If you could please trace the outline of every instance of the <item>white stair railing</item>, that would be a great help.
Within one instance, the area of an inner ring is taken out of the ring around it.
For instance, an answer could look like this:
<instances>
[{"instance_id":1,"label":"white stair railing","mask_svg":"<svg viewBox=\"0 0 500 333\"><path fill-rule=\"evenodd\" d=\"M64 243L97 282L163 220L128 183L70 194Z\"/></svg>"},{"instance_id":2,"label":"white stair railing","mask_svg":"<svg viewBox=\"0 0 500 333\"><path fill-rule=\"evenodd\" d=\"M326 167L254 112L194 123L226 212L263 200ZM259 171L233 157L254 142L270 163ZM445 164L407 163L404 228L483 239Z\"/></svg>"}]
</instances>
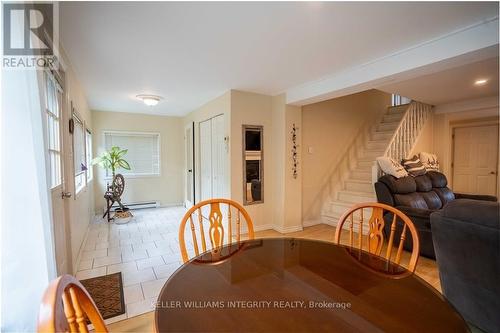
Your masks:
<instances>
[{"instance_id":1,"label":"white stair railing","mask_svg":"<svg viewBox=\"0 0 500 333\"><path fill-rule=\"evenodd\" d=\"M409 106L405 114L401 120L388 145L383 155L394 159L400 162L403 158L407 158L411 151L427 120L432 113L432 106L420 102L412 101ZM372 180L374 184L382 174L377 162L375 160L372 170Z\"/></svg>"}]
</instances>

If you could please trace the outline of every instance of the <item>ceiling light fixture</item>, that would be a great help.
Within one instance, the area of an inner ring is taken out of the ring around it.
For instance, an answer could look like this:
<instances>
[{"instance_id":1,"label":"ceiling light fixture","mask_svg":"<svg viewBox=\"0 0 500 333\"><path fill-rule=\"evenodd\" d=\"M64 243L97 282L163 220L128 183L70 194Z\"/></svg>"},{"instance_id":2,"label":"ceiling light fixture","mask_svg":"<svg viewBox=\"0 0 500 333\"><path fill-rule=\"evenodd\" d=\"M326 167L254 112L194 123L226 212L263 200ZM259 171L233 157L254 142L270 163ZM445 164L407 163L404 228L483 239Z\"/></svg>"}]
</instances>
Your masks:
<instances>
[{"instance_id":1,"label":"ceiling light fixture","mask_svg":"<svg viewBox=\"0 0 500 333\"><path fill-rule=\"evenodd\" d=\"M148 106L153 106L157 105L162 98L160 96L152 95L148 95L140 94L142 95L137 95L136 97L142 100L144 104L145 104Z\"/></svg>"},{"instance_id":2,"label":"ceiling light fixture","mask_svg":"<svg viewBox=\"0 0 500 333\"><path fill-rule=\"evenodd\" d=\"M487 83L489 81L486 79L479 79L475 81L475 85L483 85Z\"/></svg>"}]
</instances>

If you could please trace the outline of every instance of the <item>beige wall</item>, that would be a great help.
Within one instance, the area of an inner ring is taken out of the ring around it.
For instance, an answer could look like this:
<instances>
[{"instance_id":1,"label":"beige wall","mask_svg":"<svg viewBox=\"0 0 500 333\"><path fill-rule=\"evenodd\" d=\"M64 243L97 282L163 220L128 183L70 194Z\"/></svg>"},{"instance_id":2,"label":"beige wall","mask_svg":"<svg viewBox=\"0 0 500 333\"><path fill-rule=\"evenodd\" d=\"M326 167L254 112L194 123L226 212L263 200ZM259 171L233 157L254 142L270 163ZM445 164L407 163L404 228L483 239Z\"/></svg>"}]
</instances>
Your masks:
<instances>
[{"instance_id":1,"label":"beige wall","mask_svg":"<svg viewBox=\"0 0 500 333\"><path fill-rule=\"evenodd\" d=\"M74 110L83 121L86 128L92 131L93 127L92 116L86 100L85 93L78 80L63 50L62 52L63 66L65 73L65 91L64 110L66 117L63 130L63 143L65 146L64 165L66 177L65 182L65 191L73 192L73 197L65 201L65 212L67 224L70 228L67 231L67 237L70 241L71 262L74 270L78 260L78 256L81 250L89 224L92 220L94 215L94 199L93 181L89 182L84 189L75 196L73 152L72 136L69 133L67 122L71 116L71 102Z\"/></svg>"},{"instance_id":2,"label":"beige wall","mask_svg":"<svg viewBox=\"0 0 500 333\"><path fill-rule=\"evenodd\" d=\"M319 200L317 196L327 184L330 175L340 161L361 128L366 124L372 123L386 111L391 102L391 95L377 90L371 90L304 106L302 110L302 172L303 176L302 187L302 214L304 220L315 219L319 217L320 211L315 203Z\"/></svg>"},{"instance_id":3,"label":"beige wall","mask_svg":"<svg viewBox=\"0 0 500 333\"><path fill-rule=\"evenodd\" d=\"M231 198L243 204L243 162L242 139L242 125L258 125L263 126L264 171L263 175L264 179L263 185L264 203L245 206L253 221L256 230L273 228L273 185L274 180L272 174L274 159L272 145L272 97L267 95L231 90L231 137L230 141L231 157Z\"/></svg>"},{"instance_id":4,"label":"beige wall","mask_svg":"<svg viewBox=\"0 0 500 333\"><path fill-rule=\"evenodd\" d=\"M408 157L415 155L417 155L421 152L433 152L434 146L434 116L431 116L426 122L423 127L421 132L417 138L415 144Z\"/></svg>"},{"instance_id":5,"label":"beige wall","mask_svg":"<svg viewBox=\"0 0 500 333\"><path fill-rule=\"evenodd\" d=\"M281 232L292 232L302 229L302 170L300 160L302 156L301 144L302 118L302 111L301 107L286 105L286 96L283 94L272 97L272 130L273 170L273 220L275 229ZM292 142L292 128L295 123L297 129L296 134L297 152L299 161L298 168L298 174L296 178L293 177Z\"/></svg>"},{"instance_id":6,"label":"beige wall","mask_svg":"<svg viewBox=\"0 0 500 333\"><path fill-rule=\"evenodd\" d=\"M161 162L160 176L142 177L125 177L126 185L122 200L126 203L151 201L158 200L162 206L179 204L183 201L184 175L184 150L182 118L178 117L172 117L124 113L92 111L94 128L93 143L95 157L104 151L104 130L139 132L147 132L160 133L161 147L160 154ZM105 172L102 168L94 165L95 201L96 213L101 214L105 203L103 196L106 187Z\"/></svg>"}]
</instances>

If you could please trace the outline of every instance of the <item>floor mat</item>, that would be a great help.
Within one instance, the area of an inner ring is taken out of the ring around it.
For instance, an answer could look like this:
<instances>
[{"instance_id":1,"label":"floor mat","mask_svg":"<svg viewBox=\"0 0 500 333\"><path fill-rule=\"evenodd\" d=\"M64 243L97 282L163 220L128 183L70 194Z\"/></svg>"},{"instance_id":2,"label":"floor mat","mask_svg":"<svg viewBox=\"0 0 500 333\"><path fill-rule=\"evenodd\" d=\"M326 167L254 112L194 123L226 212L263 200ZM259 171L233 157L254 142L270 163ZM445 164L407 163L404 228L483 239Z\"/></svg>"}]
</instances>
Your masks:
<instances>
[{"instance_id":1,"label":"floor mat","mask_svg":"<svg viewBox=\"0 0 500 333\"><path fill-rule=\"evenodd\" d=\"M114 274L82 280L80 281L87 290L96 304L103 318L106 319L120 315L125 313L125 307L123 285L121 272L119 272Z\"/></svg>"}]
</instances>

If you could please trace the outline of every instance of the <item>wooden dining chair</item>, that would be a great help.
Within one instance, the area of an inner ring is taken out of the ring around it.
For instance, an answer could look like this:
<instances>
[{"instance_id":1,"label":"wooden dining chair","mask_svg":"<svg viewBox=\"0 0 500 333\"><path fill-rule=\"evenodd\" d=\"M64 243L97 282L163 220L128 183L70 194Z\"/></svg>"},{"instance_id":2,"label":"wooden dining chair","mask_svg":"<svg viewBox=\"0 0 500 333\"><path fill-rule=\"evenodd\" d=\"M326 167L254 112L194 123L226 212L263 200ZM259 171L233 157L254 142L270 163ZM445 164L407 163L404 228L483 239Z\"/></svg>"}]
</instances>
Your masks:
<instances>
[{"instance_id":1,"label":"wooden dining chair","mask_svg":"<svg viewBox=\"0 0 500 333\"><path fill-rule=\"evenodd\" d=\"M187 262L189 258L186 240L185 238L186 226L188 226L191 232L191 238L189 242L191 249L195 256L207 251L207 248L215 252L225 245L233 243L234 240L239 243L241 238L241 220L244 219L246 223L248 239L254 239L253 223L247 211L238 203L228 199L218 198L199 202L187 211L181 222L179 230L179 241L180 249L183 261Z\"/></svg>"},{"instance_id":2,"label":"wooden dining chair","mask_svg":"<svg viewBox=\"0 0 500 333\"><path fill-rule=\"evenodd\" d=\"M408 228L412 239L412 252L407 269L414 273L419 256L419 246L420 248L418 233L414 225L408 216L396 208L380 203L361 203L355 205L342 215L336 228L335 237L335 243L341 244L341 233L347 221L348 223L349 240L347 244L351 247L356 247L361 250L367 250L369 253L384 257L388 261L400 265L403 248L407 235ZM385 239L384 230L385 222L384 217L387 213L392 215L389 235L385 254L381 255ZM367 226L368 230L367 241L363 241L363 231ZM365 220L365 216L371 209L371 214L368 220ZM396 240L397 246L394 260L392 260ZM400 232L400 236L395 235L397 228ZM354 235L357 231L357 245ZM397 227L402 222L402 228ZM395 239L399 237L399 240Z\"/></svg>"},{"instance_id":3,"label":"wooden dining chair","mask_svg":"<svg viewBox=\"0 0 500 333\"><path fill-rule=\"evenodd\" d=\"M62 275L50 283L43 296L38 318L37 327L37 332L41 333L64 332L88 332L87 319L93 324L95 332L109 332L99 311L91 297L82 284L74 277L70 275Z\"/></svg>"}]
</instances>

